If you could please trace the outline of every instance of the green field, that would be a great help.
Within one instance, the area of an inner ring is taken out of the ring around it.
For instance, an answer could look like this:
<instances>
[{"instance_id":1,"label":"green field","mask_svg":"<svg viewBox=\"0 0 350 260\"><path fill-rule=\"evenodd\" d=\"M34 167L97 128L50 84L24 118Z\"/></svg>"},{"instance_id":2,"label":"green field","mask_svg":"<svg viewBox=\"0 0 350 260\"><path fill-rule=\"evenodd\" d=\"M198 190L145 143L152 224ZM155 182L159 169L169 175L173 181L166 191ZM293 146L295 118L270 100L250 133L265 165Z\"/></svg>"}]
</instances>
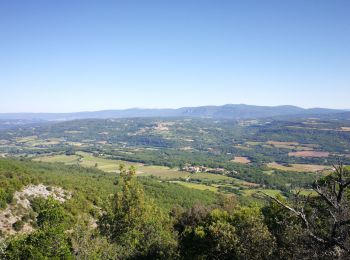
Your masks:
<instances>
[{"instance_id":1,"label":"green field","mask_svg":"<svg viewBox=\"0 0 350 260\"><path fill-rule=\"evenodd\" d=\"M171 183L177 183L188 188L196 189L201 190L206 190L214 192L218 192L218 188L213 186L209 186L207 185L194 183L181 181L174 181Z\"/></svg>"},{"instance_id":2,"label":"green field","mask_svg":"<svg viewBox=\"0 0 350 260\"><path fill-rule=\"evenodd\" d=\"M273 162L267 164L267 167L284 171L303 172L320 172L329 170L332 167L323 165L303 164L291 164L287 166L282 165L275 162Z\"/></svg>"},{"instance_id":3,"label":"green field","mask_svg":"<svg viewBox=\"0 0 350 260\"><path fill-rule=\"evenodd\" d=\"M220 181L228 181L233 180L233 178L223 175L218 174L214 174L202 172L198 173L195 173L191 175L191 179L209 180Z\"/></svg>"},{"instance_id":4,"label":"green field","mask_svg":"<svg viewBox=\"0 0 350 260\"><path fill-rule=\"evenodd\" d=\"M165 180L172 179L177 179L181 178L186 179L190 174L190 173L169 168L170 167L158 166L142 166L142 165L138 167L138 171L140 176L152 176L160 178Z\"/></svg>"},{"instance_id":5,"label":"green field","mask_svg":"<svg viewBox=\"0 0 350 260\"><path fill-rule=\"evenodd\" d=\"M70 156L64 155L53 155L55 156L50 156L38 157L32 160L37 161L48 162L52 163L57 162L60 162L66 164L77 164L79 159L79 156L75 155L68 155Z\"/></svg>"},{"instance_id":6,"label":"green field","mask_svg":"<svg viewBox=\"0 0 350 260\"><path fill-rule=\"evenodd\" d=\"M76 155L53 155L38 157L34 159L34 161L53 162L60 162L66 164L75 164L80 165L84 167L95 167L106 172L118 172L120 164L124 164L128 167L131 166L135 166L137 169L137 174L141 176L153 176L158 177L165 180L170 179L186 178L190 174L187 172L179 171L168 167L158 166L150 166L139 163L135 163L118 160L114 160L96 157L89 153L81 152L77 152Z\"/></svg>"},{"instance_id":7,"label":"green field","mask_svg":"<svg viewBox=\"0 0 350 260\"><path fill-rule=\"evenodd\" d=\"M74 155L51 155L38 157L33 159L34 161L51 162L51 163L60 162L69 165L78 165L86 167L96 168L106 172L117 173L119 169L120 164L123 164L127 166L136 166L138 176L147 177L153 176L162 180L175 182L186 187L201 190L207 190L217 192L221 186L232 186L245 188L247 187L256 186L256 184L244 181L223 175L201 172L192 174L188 172L178 170L163 166L146 165L139 163L135 163L98 157L96 157L89 153L83 152L78 152ZM204 182L202 183L195 183L194 181Z\"/></svg>"},{"instance_id":8,"label":"green field","mask_svg":"<svg viewBox=\"0 0 350 260\"><path fill-rule=\"evenodd\" d=\"M260 192L266 193L267 195L274 196L274 197L278 195L282 195L280 191L279 190L269 189L245 189L247 190L243 190L243 194L246 196L252 196L259 193Z\"/></svg>"}]
</instances>

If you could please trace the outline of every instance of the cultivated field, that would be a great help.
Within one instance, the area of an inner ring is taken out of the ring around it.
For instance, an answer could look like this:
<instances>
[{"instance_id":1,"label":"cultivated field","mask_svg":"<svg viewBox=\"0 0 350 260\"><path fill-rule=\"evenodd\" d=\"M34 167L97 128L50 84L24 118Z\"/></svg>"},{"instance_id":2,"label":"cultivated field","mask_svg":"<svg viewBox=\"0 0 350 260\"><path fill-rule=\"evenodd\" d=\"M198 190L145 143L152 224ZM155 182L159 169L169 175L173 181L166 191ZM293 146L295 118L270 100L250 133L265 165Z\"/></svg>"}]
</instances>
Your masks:
<instances>
[{"instance_id":1,"label":"cultivated field","mask_svg":"<svg viewBox=\"0 0 350 260\"><path fill-rule=\"evenodd\" d=\"M199 173L194 173L189 176L191 180L192 179L202 180L211 181L229 181L234 179L232 178L224 175L216 174L201 172L197 172Z\"/></svg>"},{"instance_id":2,"label":"cultivated field","mask_svg":"<svg viewBox=\"0 0 350 260\"><path fill-rule=\"evenodd\" d=\"M174 181L171 183L177 183L183 186L190 188L201 190L206 190L214 192L218 192L218 188L213 186L209 186L207 185L194 183L182 181Z\"/></svg>"},{"instance_id":3,"label":"cultivated field","mask_svg":"<svg viewBox=\"0 0 350 260\"><path fill-rule=\"evenodd\" d=\"M84 167L95 167L101 170L108 172L118 172L120 164L126 165L126 167L133 166L137 167L137 174L141 176L153 176L158 177L165 180L168 179L186 178L189 174L188 172L179 171L175 169L171 169L167 167L159 166L147 166L140 163L135 163L118 160L114 160L96 157L91 154L83 152L77 152L76 155L58 155L38 157L34 159L35 161L52 162L61 162L67 164L75 164L80 165Z\"/></svg>"},{"instance_id":4,"label":"cultivated field","mask_svg":"<svg viewBox=\"0 0 350 260\"><path fill-rule=\"evenodd\" d=\"M232 162L244 164L247 164L251 162L248 157L236 156L232 161Z\"/></svg>"},{"instance_id":5,"label":"cultivated field","mask_svg":"<svg viewBox=\"0 0 350 260\"><path fill-rule=\"evenodd\" d=\"M275 162L271 163L266 164L269 168L281 170L286 171L305 172L318 172L328 170L332 167L323 165L303 164L290 164L289 166L285 166Z\"/></svg>"},{"instance_id":6,"label":"cultivated field","mask_svg":"<svg viewBox=\"0 0 350 260\"><path fill-rule=\"evenodd\" d=\"M38 157L32 160L36 161L40 161L52 163L57 162L61 162L65 164L78 164L78 161L80 157L76 155L56 155L52 156L48 156Z\"/></svg>"},{"instance_id":7,"label":"cultivated field","mask_svg":"<svg viewBox=\"0 0 350 260\"><path fill-rule=\"evenodd\" d=\"M180 171L175 169L171 169L167 167L161 166L142 166L137 168L140 176L152 176L157 177L164 180L175 179L181 179L179 178L185 179L189 176L189 172Z\"/></svg>"},{"instance_id":8,"label":"cultivated field","mask_svg":"<svg viewBox=\"0 0 350 260\"><path fill-rule=\"evenodd\" d=\"M299 151L297 152L290 152L289 151L288 156L301 157L327 157L331 154L329 152L315 151Z\"/></svg>"},{"instance_id":9,"label":"cultivated field","mask_svg":"<svg viewBox=\"0 0 350 260\"><path fill-rule=\"evenodd\" d=\"M282 195L280 191L279 190L269 189L245 189L247 190L243 190L244 197L245 196L252 196L257 195L262 192L274 197L278 195Z\"/></svg>"},{"instance_id":10,"label":"cultivated field","mask_svg":"<svg viewBox=\"0 0 350 260\"><path fill-rule=\"evenodd\" d=\"M77 164L84 167L95 167L104 171L118 173L118 170L121 163L127 166L125 167L134 166L137 168L137 176L152 176L164 181L171 181L187 187L202 190L207 190L215 192L218 192L219 188L229 186L243 189L247 189L259 187L261 185L254 183L245 181L224 175L201 172L191 174L191 173L174 169L168 167L151 165L146 165L139 163L135 163L119 160L115 160L93 156L92 154L84 152L76 152L76 155L63 155L65 154L43 156L35 158L32 160L47 162L60 162L69 165ZM196 183L197 181L204 183Z\"/></svg>"},{"instance_id":11,"label":"cultivated field","mask_svg":"<svg viewBox=\"0 0 350 260\"><path fill-rule=\"evenodd\" d=\"M299 143L297 142L290 142L278 141L274 141L271 140L266 142L267 144L271 144L276 146L280 145L295 146L299 145Z\"/></svg>"}]
</instances>

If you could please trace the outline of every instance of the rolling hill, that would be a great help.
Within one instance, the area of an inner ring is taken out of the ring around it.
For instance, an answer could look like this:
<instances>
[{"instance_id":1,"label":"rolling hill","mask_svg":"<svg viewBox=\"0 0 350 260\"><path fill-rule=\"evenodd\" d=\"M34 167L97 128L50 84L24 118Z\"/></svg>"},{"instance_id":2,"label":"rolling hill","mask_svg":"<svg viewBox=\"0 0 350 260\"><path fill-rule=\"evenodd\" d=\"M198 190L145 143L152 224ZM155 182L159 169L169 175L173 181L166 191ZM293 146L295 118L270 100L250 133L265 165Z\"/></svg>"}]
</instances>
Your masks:
<instances>
[{"instance_id":1,"label":"rolling hill","mask_svg":"<svg viewBox=\"0 0 350 260\"><path fill-rule=\"evenodd\" d=\"M320 108L316 108L306 109L294 106L285 105L283 106L258 106L239 104L228 104L221 106L212 106L186 107L175 109L146 109L136 108L120 110L107 110L86 112L64 113L4 113L0 114L0 119L5 120L14 119L19 120L38 120L61 121L77 119L100 118L122 118L145 117L192 117L207 118L230 119L240 119L263 118L279 116L290 116L329 115L337 113L342 113L346 115L350 113L343 110Z\"/></svg>"}]
</instances>

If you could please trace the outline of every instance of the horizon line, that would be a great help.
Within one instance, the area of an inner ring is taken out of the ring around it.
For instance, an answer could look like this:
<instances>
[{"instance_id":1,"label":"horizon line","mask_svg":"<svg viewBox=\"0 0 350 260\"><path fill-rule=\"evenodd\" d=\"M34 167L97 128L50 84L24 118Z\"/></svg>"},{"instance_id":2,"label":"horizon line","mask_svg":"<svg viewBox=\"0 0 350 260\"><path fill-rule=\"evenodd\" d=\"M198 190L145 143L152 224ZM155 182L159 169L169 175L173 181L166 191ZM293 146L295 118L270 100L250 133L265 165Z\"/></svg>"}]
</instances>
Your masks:
<instances>
[{"instance_id":1,"label":"horizon line","mask_svg":"<svg viewBox=\"0 0 350 260\"><path fill-rule=\"evenodd\" d=\"M256 105L241 103L226 103L228 104L218 105L205 105L191 106L171 107L173 108L167 107L139 107L117 108L107 109L86 110L82 110L70 112L0 112L0 114L64 114L85 113L100 112L109 111L113 111L140 110L176 110L186 108L212 107L220 107L232 105L237 106L241 105L245 106L268 107L295 107L307 110L310 109L326 109L337 110L350 111L350 109L348 108L344 108L324 107L320 106L314 107L306 107L295 105L286 104L284 105Z\"/></svg>"}]
</instances>

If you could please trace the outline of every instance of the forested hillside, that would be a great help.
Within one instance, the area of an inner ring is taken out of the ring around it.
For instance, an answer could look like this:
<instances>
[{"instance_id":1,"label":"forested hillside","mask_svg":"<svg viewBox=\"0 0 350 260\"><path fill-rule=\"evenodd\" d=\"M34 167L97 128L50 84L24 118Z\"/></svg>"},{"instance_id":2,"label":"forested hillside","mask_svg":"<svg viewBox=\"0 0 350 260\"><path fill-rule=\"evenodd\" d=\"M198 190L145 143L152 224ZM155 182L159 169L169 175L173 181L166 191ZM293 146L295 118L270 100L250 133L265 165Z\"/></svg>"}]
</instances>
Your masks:
<instances>
[{"instance_id":1,"label":"forested hillside","mask_svg":"<svg viewBox=\"0 0 350 260\"><path fill-rule=\"evenodd\" d=\"M184 107L176 109L143 109L137 108L121 110L107 110L91 112L61 113L0 113L0 119L41 120L63 120L86 119L130 118L155 117L180 117L203 118L226 119L252 119L279 116L292 116L329 115L346 112L343 110L320 108L306 109L294 106L259 106L240 104L229 104L221 106L211 106L189 107Z\"/></svg>"},{"instance_id":2,"label":"forested hillside","mask_svg":"<svg viewBox=\"0 0 350 260\"><path fill-rule=\"evenodd\" d=\"M17 219L12 225L1 229L0 257L4 259L146 259L286 259L343 258L348 256L350 246L348 241L350 216L348 199L349 194L350 174L349 170L341 165L336 166L335 172L314 182L315 195L296 194L293 200L260 192L259 203L242 205L234 196L219 196L212 192L189 189L176 184L160 182L151 178L137 177L135 167L127 168L121 164L118 174L99 171L94 167L88 168L52 163L32 162L24 160L0 159L1 187L0 191L1 207L8 214L0 214L0 224L4 227L6 219Z\"/></svg>"}]
</instances>

